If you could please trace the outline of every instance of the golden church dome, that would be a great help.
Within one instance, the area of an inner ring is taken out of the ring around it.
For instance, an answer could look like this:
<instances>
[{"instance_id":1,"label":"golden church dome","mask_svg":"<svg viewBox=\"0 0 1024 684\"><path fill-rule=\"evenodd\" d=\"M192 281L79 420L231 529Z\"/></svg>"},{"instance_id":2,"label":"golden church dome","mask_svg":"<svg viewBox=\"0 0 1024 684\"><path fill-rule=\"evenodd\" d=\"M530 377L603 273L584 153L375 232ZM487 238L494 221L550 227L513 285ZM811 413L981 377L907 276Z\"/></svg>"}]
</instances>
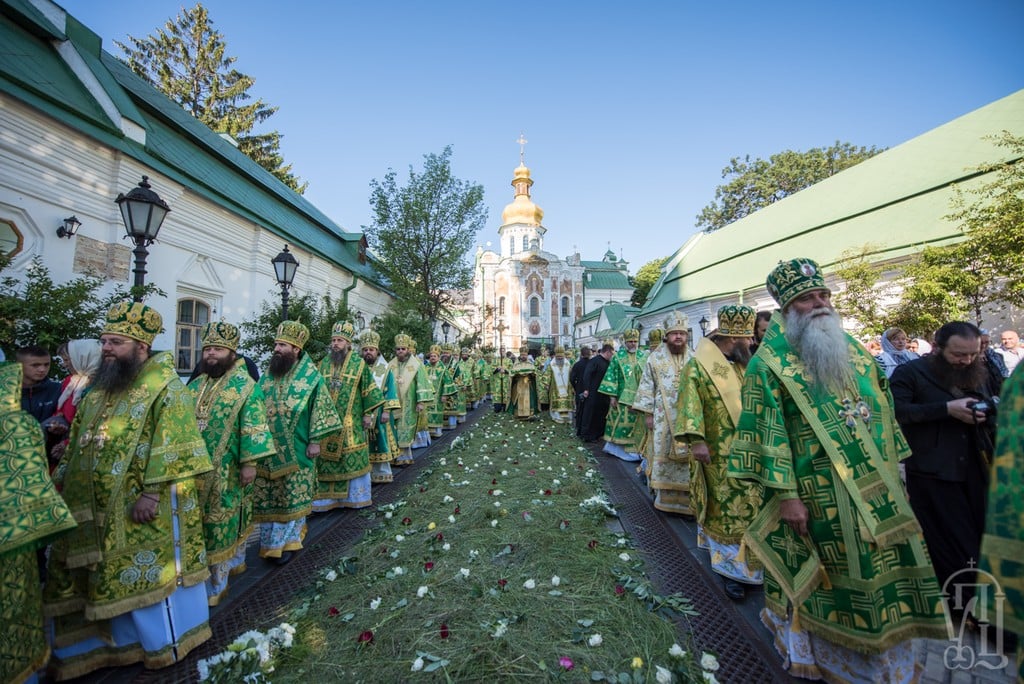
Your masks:
<instances>
[{"instance_id":1,"label":"golden church dome","mask_svg":"<svg viewBox=\"0 0 1024 684\"><path fill-rule=\"evenodd\" d=\"M529 170L522 162L515 170L512 185L515 189L515 194L513 202L507 205L502 213L502 225L507 225L519 223L531 225L541 225L543 217L543 210L530 199L530 187L533 183Z\"/></svg>"}]
</instances>

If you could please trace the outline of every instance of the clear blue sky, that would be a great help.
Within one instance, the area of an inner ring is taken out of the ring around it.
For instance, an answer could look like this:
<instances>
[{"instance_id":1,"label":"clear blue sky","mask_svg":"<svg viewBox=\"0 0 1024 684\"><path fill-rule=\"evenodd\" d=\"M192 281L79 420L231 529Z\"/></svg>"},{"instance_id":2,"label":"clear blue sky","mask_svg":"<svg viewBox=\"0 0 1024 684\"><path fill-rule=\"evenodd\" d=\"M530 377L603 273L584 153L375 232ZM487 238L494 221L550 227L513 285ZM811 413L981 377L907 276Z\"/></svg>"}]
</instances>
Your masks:
<instances>
[{"instance_id":1,"label":"clear blue sky","mask_svg":"<svg viewBox=\"0 0 1024 684\"><path fill-rule=\"evenodd\" d=\"M495 243L502 209L512 199L511 176L518 163L520 130L527 136L526 161L533 175L533 199L545 212L545 249L565 257L577 244L584 259L599 259L609 246L637 269L649 260L670 254L694 232L695 216L712 200L723 169L734 156L765 157L785 149L804 150L839 141L890 148L1024 87L1024 3L1020 0L864 0L607 2L603 0L519 3L478 0L450 2L208 0L205 5L241 70L257 79L252 93L281 109L266 125L283 133L283 155L309 187L305 196L346 229L356 231L371 221L369 182L395 168L403 179L410 165L420 168L423 156L453 145L453 171L457 176L483 185L491 219L477 241ZM64 0L62 6L101 36L108 52L121 54L112 41L149 35L187 3L174 0Z\"/></svg>"}]
</instances>

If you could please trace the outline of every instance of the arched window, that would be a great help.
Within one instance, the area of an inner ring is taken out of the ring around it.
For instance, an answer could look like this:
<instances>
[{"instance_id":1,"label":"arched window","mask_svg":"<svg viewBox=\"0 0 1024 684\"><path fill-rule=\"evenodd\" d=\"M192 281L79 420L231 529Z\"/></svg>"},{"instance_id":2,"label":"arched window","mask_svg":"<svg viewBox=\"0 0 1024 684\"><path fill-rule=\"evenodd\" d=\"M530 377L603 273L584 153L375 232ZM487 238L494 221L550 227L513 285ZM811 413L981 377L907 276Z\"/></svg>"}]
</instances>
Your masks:
<instances>
[{"instance_id":1,"label":"arched window","mask_svg":"<svg viewBox=\"0 0 1024 684\"><path fill-rule=\"evenodd\" d=\"M505 297L503 296L499 298L498 305L498 315L505 315Z\"/></svg>"},{"instance_id":2,"label":"arched window","mask_svg":"<svg viewBox=\"0 0 1024 684\"><path fill-rule=\"evenodd\" d=\"M569 297L565 296L561 298L561 308L560 312L562 317L569 317Z\"/></svg>"},{"instance_id":3,"label":"arched window","mask_svg":"<svg viewBox=\"0 0 1024 684\"><path fill-rule=\"evenodd\" d=\"M528 238L525 234L522 238L522 250L526 252L529 248L529 242Z\"/></svg>"},{"instance_id":4,"label":"arched window","mask_svg":"<svg viewBox=\"0 0 1024 684\"><path fill-rule=\"evenodd\" d=\"M201 301L192 299L179 300L176 327L176 369L178 373L191 373L201 359L202 348L201 339L201 327L210 321L210 306Z\"/></svg>"},{"instance_id":5,"label":"arched window","mask_svg":"<svg viewBox=\"0 0 1024 684\"><path fill-rule=\"evenodd\" d=\"M531 297L529 305L530 317L538 317L540 314L540 299L537 297Z\"/></svg>"}]
</instances>

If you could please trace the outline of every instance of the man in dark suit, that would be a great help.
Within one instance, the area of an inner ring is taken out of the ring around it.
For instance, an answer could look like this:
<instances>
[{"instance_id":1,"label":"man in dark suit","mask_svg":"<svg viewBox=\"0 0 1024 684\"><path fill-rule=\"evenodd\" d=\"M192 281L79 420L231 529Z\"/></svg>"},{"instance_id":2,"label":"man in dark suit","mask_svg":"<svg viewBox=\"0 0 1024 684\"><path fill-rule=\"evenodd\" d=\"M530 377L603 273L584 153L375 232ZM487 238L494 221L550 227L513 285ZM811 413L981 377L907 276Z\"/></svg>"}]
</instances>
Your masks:
<instances>
[{"instance_id":1,"label":"man in dark suit","mask_svg":"<svg viewBox=\"0 0 1024 684\"><path fill-rule=\"evenodd\" d=\"M581 429L584 404L583 392L585 388L583 384L583 380L585 369L592 355L592 351L589 346L584 346L580 351L580 359L570 368L569 380L575 399L575 432L578 437L582 437Z\"/></svg>"},{"instance_id":2,"label":"man in dark suit","mask_svg":"<svg viewBox=\"0 0 1024 684\"><path fill-rule=\"evenodd\" d=\"M583 441L591 442L603 439L609 405L610 396L600 393L598 389L608 368L614 349L611 344L604 344L599 353L591 358L585 369L583 380L584 409L581 427Z\"/></svg>"},{"instance_id":3,"label":"man in dark suit","mask_svg":"<svg viewBox=\"0 0 1024 684\"><path fill-rule=\"evenodd\" d=\"M905 461L908 493L911 505L921 525L940 585L958 571L969 567L979 558L979 546L983 531L988 470L994 439L994 416L978 408L978 401L991 401L992 389L980 347L981 331L971 323L951 322L942 326L936 334L933 355L898 366L890 380L896 415L913 454Z\"/></svg>"}]
</instances>

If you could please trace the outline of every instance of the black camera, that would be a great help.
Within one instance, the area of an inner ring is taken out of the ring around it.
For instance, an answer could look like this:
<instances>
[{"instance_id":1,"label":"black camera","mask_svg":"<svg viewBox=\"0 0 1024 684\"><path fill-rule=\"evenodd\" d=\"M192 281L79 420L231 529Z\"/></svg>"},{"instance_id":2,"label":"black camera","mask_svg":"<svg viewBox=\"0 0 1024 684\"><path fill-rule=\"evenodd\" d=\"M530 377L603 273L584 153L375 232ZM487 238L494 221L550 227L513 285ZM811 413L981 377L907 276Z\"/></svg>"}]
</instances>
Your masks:
<instances>
[{"instance_id":1,"label":"black camera","mask_svg":"<svg viewBox=\"0 0 1024 684\"><path fill-rule=\"evenodd\" d=\"M983 414L990 419L995 417L997 413L997 407L999 402L998 397L992 397L992 398L975 402L969 406L974 412Z\"/></svg>"}]
</instances>

